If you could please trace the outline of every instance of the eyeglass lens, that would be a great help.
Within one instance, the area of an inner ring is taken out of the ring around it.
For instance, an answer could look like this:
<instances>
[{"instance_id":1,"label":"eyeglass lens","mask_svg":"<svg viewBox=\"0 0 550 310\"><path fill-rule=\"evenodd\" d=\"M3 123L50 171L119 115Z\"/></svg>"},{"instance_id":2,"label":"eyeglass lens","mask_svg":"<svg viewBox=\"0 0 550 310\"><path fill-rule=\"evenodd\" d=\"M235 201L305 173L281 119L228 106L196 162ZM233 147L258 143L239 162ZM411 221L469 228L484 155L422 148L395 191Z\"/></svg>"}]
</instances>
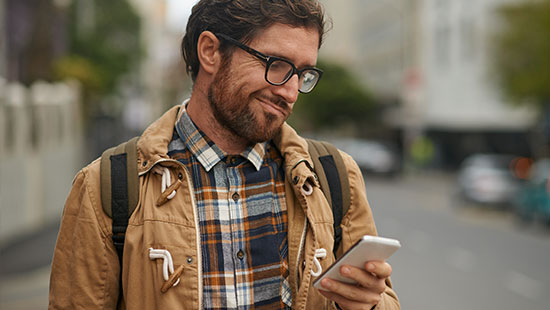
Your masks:
<instances>
[{"instance_id":1,"label":"eyeglass lens","mask_svg":"<svg viewBox=\"0 0 550 310\"><path fill-rule=\"evenodd\" d=\"M311 70L307 70L302 73L300 84L300 91L307 93L311 91L315 86L317 82L319 79L319 74L317 71Z\"/></svg>"},{"instance_id":2,"label":"eyeglass lens","mask_svg":"<svg viewBox=\"0 0 550 310\"><path fill-rule=\"evenodd\" d=\"M278 84L282 84L288 79L290 74L292 74L293 70L292 66L288 63L284 61L280 60L274 60L270 65L267 72L267 78L271 83Z\"/></svg>"},{"instance_id":3,"label":"eyeglass lens","mask_svg":"<svg viewBox=\"0 0 550 310\"><path fill-rule=\"evenodd\" d=\"M281 85L290 79L294 71L293 66L289 63L285 61L281 60L274 60L270 65L268 69L266 77L269 82L277 85ZM310 92L313 88L317 82L319 75L315 70L305 70L301 75L299 79L299 90L302 92Z\"/></svg>"}]
</instances>

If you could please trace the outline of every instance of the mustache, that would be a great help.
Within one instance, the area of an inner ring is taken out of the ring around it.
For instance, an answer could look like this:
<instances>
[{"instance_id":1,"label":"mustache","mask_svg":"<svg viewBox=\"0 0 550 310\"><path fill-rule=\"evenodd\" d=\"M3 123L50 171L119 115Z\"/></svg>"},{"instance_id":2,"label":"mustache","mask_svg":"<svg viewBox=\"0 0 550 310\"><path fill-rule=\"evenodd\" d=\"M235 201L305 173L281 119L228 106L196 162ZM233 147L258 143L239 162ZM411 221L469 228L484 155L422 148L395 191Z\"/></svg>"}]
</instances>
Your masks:
<instances>
[{"instance_id":1,"label":"mustache","mask_svg":"<svg viewBox=\"0 0 550 310\"><path fill-rule=\"evenodd\" d=\"M285 100L278 96L274 96L265 94L258 94L257 97L262 100L270 102L281 108L284 112L290 113L292 109L292 105L285 101Z\"/></svg>"}]
</instances>

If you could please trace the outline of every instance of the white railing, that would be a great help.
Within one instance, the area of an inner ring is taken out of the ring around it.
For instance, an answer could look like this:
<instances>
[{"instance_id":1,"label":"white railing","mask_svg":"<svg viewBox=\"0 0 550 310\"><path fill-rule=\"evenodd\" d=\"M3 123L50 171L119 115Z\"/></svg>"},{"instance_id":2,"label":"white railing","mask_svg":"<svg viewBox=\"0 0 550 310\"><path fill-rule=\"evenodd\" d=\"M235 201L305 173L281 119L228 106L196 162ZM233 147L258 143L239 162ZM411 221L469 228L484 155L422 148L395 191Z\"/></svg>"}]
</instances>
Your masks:
<instances>
[{"instance_id":1,"label":"white railing","mask_svg":"<svg viewBox=\"0 0 550 310\"><path fill-rule=\"evenodd\" d=\"M60 218L64 203L71 186L71 181L77 171L82 165L82 155L83 139L80 106L80 93L78 85L73 82L50 83L38 82L29 87L16 83L8 83L0 79L0 244L24 233L35 230Z\"/></svg>"}]
</instances>

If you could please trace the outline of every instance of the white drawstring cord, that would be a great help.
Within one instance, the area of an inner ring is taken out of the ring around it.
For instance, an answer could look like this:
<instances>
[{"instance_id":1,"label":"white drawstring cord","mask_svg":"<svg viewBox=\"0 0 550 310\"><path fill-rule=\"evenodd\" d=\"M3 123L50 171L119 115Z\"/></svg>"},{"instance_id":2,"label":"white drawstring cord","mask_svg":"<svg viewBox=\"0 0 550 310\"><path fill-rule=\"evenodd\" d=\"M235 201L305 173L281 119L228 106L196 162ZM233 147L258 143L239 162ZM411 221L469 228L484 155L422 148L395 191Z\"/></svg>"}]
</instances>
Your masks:
<instances>
[{"instance_id":1,"label":"white drawstring cord","mask_svg":"<svg viewBox=\"0 0 550 310\"><path fill-rule=\"evenodd\" d=\"M162 194L169 187L171 186L171 178L170 171L165 167L158 166L154 168L154 172L158 174L162 175L162 182L161 186ZM167 196L167 199L171 199L176 196L176 192L175 190Z\"/></svg>"},{"instance_id":2,"label":"white drawstring cord","mask_svg":"<svg viewBox=\"0 0 550 310\"><path fill-rule=\"evenodd\" d=\"M159 258L163 259L163 277L165 281L169 281L169 274L170 274L174 273L174 269L172 257L169 251L167 250L161 249L157 249L149 248L149 257L152 261ZM178 284L180 280L178 277L178 280L172 285L174 286L178 285Z\"/></svg>"},{"instance_id":3,"label":"white drawstring cord","mask_svg":"<svg viewBox=\"0 0 550 310\"><path fill-rule=\"evenodd\" d=\"M327 253L326 249L322 248L318 249L316 249L313 261L317 271L313 271L313 268L310 272L312 276L317 277L321 275L322 271L322 267L320 264L319 259L322 259L326 257Z\"/></svg>"},{"instance_id":4,"label":"white drawstring cord","mask_svg":"<svg viewBox=\"0 0 550 310\"><path fill-rule=\"evenodd\" d=\"M311 195L313 193L313 189L312 185L307 182L305 183L304 183L301 189L303 194L307 196Z\"/></svg>"}]
</instances>

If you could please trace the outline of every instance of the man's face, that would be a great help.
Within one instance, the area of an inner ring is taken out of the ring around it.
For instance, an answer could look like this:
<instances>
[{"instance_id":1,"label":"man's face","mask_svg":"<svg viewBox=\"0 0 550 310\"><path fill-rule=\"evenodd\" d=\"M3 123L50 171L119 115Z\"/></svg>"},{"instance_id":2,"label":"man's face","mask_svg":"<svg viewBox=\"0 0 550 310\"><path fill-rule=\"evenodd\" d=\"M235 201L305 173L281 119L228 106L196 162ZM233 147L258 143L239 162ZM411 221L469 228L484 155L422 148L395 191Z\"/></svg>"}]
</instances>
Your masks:
<instances>
[{"instance_id":1,"label":"man's face","mask_svg":"<svg viewBox=\"0 0 550 310\"><path fill-rule=\"evenodd\" d=\"M285 84L278 86L271 85L265 79L265 63L253 56L240 49L236 49L230 59L224 63L216 74L209 88L208 95L209 101L216 119L222 126L250 143L256 143L269 140L279 131L283 123L291 114L293 105L298 95L298 78L296 74ZM277 56L291 61L299 69L306 67L312 67L316 64L319 40L319 35L316 30L302 27L297 28L281 24L274 24L258 34L255 39L250 42L249 46L269 56Z\"/></svg>"}]
</instances>

